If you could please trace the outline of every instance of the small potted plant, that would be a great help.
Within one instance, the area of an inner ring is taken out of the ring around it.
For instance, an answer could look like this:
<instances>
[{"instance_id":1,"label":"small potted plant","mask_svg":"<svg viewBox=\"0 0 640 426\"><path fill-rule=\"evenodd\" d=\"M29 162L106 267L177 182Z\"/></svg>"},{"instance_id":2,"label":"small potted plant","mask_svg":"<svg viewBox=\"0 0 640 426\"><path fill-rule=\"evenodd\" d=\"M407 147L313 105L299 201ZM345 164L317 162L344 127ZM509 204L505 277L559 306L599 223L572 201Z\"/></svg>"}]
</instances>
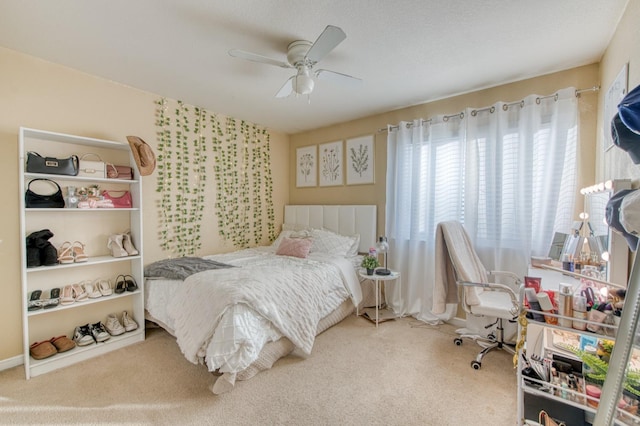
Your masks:
<instances>
[{"instance_id":1,"label":"small potted plant","mask_svg":"<svg viewBox=\"0 0 640 426\"><path fill-rule=\"evenodd\" d=\"M367 275L373 275L374 271L375 268L379 266L379 263L377 257L370 255L365 255L362 261L361 266L367 270Z\"/></svg>"}]
</instances>

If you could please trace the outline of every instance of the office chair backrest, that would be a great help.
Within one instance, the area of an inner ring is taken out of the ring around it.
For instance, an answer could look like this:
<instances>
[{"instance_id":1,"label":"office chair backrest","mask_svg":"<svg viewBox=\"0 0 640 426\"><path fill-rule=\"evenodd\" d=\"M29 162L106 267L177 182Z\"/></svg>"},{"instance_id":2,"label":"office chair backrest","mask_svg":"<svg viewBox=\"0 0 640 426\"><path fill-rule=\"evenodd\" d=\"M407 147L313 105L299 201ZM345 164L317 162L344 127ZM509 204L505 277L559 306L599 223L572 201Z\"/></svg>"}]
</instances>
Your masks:
<instances>
[{"instance_id":1,"label":"office chair backrest","mask_svg":"<svg viewBox=\"0 0 640 426\"><path fill-rule=\"evenodd\" d=\"M461 223L457 221L446 221L439 224L442 229L444 239L453 270L458 281L465 281L479 283L488 283L488 273L477 254L469 237L466 231ZM479 301L476 296L483 291L481 287L467 287L465 290L465 302L470 305L477 305Z\"/></svg>"}]
</instances>

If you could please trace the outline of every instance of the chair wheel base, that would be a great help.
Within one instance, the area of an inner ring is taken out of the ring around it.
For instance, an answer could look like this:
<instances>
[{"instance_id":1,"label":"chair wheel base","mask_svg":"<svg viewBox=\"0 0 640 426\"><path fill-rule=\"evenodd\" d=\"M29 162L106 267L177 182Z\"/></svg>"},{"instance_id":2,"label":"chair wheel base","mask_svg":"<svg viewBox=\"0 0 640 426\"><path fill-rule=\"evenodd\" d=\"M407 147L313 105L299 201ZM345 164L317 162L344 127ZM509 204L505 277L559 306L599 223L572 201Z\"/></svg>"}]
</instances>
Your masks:
<instances>
[{"instance_id":1,"label":"chair wheel base","mask_svg":"<svg viewBox=\"0 0 640 426\"><path fill-rule=\"evenodd\" d=\"M481 363L475 360L471 362L471 367L476 370L479 370L481 367Z\"/></svg>"},{"instance_id":2,"label":"chair wheel base","mask_svg":"<svg viewBox=\"0 0 640 426\"><path fill-rule=\"evenodd\" d=\"M456 338L455 337L454 342L457 346L461 346L463 342L461 338Z\"/></svg>"}]
</instances>

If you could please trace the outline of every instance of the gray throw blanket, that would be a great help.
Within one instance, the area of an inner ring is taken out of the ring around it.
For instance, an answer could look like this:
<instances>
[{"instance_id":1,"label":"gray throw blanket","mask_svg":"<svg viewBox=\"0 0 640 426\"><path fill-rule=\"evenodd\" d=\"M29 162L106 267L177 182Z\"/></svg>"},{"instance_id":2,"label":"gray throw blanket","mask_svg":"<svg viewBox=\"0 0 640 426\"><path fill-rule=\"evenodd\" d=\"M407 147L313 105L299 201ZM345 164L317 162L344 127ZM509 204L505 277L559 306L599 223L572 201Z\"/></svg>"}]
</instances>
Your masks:
<instances>
[{"instance_id":1,"label":"gray throw blanket","mask_svg":"<svg viewBox=\"0 0 640 426\"><path fill-rule=\"evenodd\" d=\"M235 266L211 260L205 259L198 257L179 257L181 258L166 259L155 262L148 265L144 268L144 276L147 278L160 278L182 280L195 273L213 269L231 268Z\"/></svg>"}]
</instances>

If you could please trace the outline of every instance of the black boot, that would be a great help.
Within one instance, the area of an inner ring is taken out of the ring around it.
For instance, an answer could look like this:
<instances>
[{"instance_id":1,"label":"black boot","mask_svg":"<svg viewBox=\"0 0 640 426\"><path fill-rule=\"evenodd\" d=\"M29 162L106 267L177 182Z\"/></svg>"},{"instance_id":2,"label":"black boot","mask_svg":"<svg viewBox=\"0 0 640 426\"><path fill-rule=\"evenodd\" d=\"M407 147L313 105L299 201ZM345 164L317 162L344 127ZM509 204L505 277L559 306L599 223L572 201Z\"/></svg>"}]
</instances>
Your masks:
<instances>
[{"instance_id":1,"label":"black boot","mask_svg":"<svg viewBox=\"0 0 640 426\"><path fill-rule=\"evenodd\" d=\"M58 254L56 249L51 243L47 242L45 246L39 249L41 263L45 266L52 266L58 264Z\"/></svg>"},{"instance_id":2,"label":"black boot","mask_svg":"<svg viewBox=\"0 0 640 426\"><path fill-rule=\"evenodd\" d=\"M27 268L36 267L41 266L40 251L40 249L33 247L27 246L26 251L26 260Z\"/></svg>"},{"instance_id":3,"label":"black boot","mask_svg":"<svg viewBox=\"0 0 640 426\"><path fill-rule=\"evenodd\" d=\"M34 232L30 234L27 238L27 245L29 245L30 241L32 245L38 248L43 248L47 244L49 239L55 235L48 229L42 229L44 230Z\"/></svg>"}]
</instances>

